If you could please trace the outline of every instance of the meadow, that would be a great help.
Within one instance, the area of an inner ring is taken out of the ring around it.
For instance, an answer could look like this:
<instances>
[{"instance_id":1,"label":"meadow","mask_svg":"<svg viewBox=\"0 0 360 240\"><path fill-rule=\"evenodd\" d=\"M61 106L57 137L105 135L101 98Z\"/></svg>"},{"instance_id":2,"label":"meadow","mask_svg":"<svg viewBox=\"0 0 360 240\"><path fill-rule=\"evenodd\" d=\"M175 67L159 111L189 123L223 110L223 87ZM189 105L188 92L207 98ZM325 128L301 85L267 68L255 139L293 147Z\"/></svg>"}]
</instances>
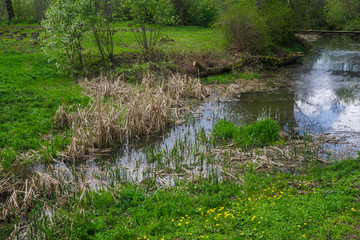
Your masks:
<instances>
[{"instance_id":1,"label":"meadow","mask_svg":"<svg viewBox=\"0 0 360 240\"><path fill-rule=\"evenodd\" d=\"M360 235L358 222L360 206L358 201L360 165L359 159L334 159L326 163L320 156L325 139L317 141L305 136L291 136L280 132L278 124L269 119L245 126L238 126L224 119L214 124L210 135L201 129L193 139L176 139L173 149L147 149L146 159L134 159L137 165L148 164L140 174L141 180L131 178L129 170L103 167L105 174L91 176L96 187L88 185L86 174L73 166L59 170L50 165L47 173L38 173L28 179L5 173L17 166L42 161L50 162L64 156L71 160L87 156L87 150L94 148L112 148L124 139L142 137L163 131L176 122L173 118L177 107L190 109L193 102L202 101L207 95L204 85L233 83L259 78L259 73L232 72L199 80L171 73L192 71L192 62L201 60L210 65L229 61L229 53L217 29L175 26L164 27L157 52L152 60L143 56L127 23L116 23L114 38L115 61L112 66L98 65L93 43L87 42L88 53L86 79L69 77L59 73L54 64L48 61L42 50L42 40L30 41L29 37L22 41L0 38L0 156L2 177L0 181L1 206L0 217L0 239L21 239L24 235L31 239L256 239L358 239ZM194 117L187 113L178 115L186 119L185 124L192 124ZM19 24L28 34L33 30ZM103 161L102 166L110 166L109 162ZM46 34L40 30L40 39Z\"/></svg>"}]
</instances>

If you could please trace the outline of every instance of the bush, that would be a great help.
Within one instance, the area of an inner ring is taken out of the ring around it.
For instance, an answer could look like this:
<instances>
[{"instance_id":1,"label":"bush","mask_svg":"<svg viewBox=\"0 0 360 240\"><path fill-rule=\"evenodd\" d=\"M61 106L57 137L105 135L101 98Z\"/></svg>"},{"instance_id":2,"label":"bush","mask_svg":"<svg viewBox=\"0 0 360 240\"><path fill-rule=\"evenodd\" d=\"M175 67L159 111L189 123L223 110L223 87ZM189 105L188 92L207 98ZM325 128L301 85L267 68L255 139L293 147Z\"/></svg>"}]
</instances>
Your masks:
<instances>
[{"instance_id":1,"label":"bush","mask_svg":"<svg viewBox=\"0 0 360 240\"><path fill-rule=\"evenodd\" d=\"M84 46L86 41L95 41L103 61L107 60L112 58L113 50L112 31L111 16L107 16L107 0L54 0L51 6L46 13L46 18L42 23L44 27L50 34L50 36L46 43L44 50L50 61L54 61L59 69L72 74L76 73L84 68L86 57L91 53L86 51Z\"/></svg>"},{"instance_id":2,"label":"bush","mask_svg":"<svg viewBox=\"0 0 360 240\"><path fill-rule=\"evenodd\" d=\"M173 15L173 9L170 0L129 0L127 4L131 9L131 16L136 24L140 31L135 33L136 40L142 50L144 54L151 54L159 41L161 29L161 25L174 23L175 19Z\"/></svg>"},{"instance_id":3,"label":"bush","mask_svg":"<svg viewBox=\"0 0 360 240\"><path fill-rule=\"evenodd\" d=\"M225 4L223 13L220 18L219 24L223 31L226 39L230 46L234 47L241 51L245 51L257 53L271 52L275 45L284 43L290 40L290 36L292 13L290 6L287 2L280 0L263 0L260 7L255 0L242 0L236 1L232 0L228 0Z\"/></svg>"},{"instance_id":4,"label":"bush","mask_svg":"<svg viewBox=\"0 0 360 240\"><path fill-rule=\"evenodd\" d=\"M269 46L271 42L268 36L269 28L266 24L266 19L261 15L259 10L257 6L251 1L241 0L236 3L232 1L228 1L225 6L225 10L220 19L220 27L222 28L225 38L230 46L234 47L242 51L258 52L262 51Z\"/></svg>"},{"instance_id":5,"label":"bush","mask_svg":"<svg viewBox=\"0 0 360 240\"><path fill-rule=\"evenodd\" d=\"M177 12L177 14L183 25L193 25L204 26L206 27L210 26L217 21L219 16L220 4L213 0L199 0L195 1L187 0L173 0L174 6Z\"/></svg>"}]
</instances>

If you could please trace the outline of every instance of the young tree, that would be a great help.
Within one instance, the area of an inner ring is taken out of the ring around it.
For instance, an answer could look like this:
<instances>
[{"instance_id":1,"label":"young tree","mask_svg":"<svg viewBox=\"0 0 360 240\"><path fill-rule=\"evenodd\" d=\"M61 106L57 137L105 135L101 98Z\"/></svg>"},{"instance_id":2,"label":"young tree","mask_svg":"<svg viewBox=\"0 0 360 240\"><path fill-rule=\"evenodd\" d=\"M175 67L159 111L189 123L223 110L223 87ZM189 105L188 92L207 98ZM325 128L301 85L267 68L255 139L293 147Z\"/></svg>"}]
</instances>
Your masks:
<instances>
[{"instance_id":1,"label":"young tree","mask_svg":"<svg viewBox=\"0 0 360 240\"><path fill-rule=\"evenodd\" d=\"M113 38L112 40L113 28L110 19L106 12L108 0L53 0L51 6L46 13L46 17L42 23L46 30L50 33L44 49L50 60L54 61L60 69L73 74L84 68L86 58L91 52L85 50L84 44L87 40L95 42L99 52L103 61L112 60L113 56Z\"/></svg>"},{"instance_id":2,"label":"young tree","mask_svg":"<svg viewBox=\"0 0 360 240\"><path fill-rule=\"evenodd\" d=\"M132 17L138 28L138 30L135 34L136 39L144 54L147 55L152 54L157 43L160 37L161 30L161 26L165 24L169 24L174 22L176 18L172 15L173 9L170 0L129 0L128 3L131 8L131 13Z\"/></svg>"}]
</instances>

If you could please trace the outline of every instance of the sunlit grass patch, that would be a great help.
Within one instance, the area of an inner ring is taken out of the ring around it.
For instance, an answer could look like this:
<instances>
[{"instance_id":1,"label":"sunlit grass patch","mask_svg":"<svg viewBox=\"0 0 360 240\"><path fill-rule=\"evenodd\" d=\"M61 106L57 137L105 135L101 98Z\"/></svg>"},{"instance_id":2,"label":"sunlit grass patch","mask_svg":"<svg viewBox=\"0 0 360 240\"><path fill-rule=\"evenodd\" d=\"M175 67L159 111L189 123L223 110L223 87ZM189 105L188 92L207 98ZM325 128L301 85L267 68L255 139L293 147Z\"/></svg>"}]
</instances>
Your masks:
<instances>
[{"instance_id":1,"label":"sunlit grass patch","mask_svg":"<svg viewBox=\"0 0 360 240\"><path fill-rule=\"evenodd\" d=\"M256 146L259 147L267 145L274 144L279 138L279 132L280 128L278 124L274 121L268 118L264 119L252 124L249 124L243 127L237 125L224 119L219 121L218 123L214 125L212 131L213 135L217 138L221 138L225 139L232 138L234 142L244 147L252 147Z\"/></svg>"},{"instance_id":2,"label":"sunlit grass patch","mask_svg":"<svg viewBox=\"0 0 360 240\"><path fill-rule=\"evenodd\" d=\"M211 76L204 78L201 79L204 84L221 84L234 83L238 80L252 80L256 78L259 78L259 74L255 73L237 72L233 71L233 72L222 74L214 76Z\"/></svg>"}]
</instances>

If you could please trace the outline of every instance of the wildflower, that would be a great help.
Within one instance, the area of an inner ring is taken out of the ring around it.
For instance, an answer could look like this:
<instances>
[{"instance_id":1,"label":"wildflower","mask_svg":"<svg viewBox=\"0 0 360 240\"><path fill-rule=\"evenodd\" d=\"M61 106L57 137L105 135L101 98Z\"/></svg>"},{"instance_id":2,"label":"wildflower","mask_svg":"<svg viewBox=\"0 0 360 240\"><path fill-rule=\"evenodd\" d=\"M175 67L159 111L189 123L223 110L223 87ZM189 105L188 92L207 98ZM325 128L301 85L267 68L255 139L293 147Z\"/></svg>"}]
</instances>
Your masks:
<instances>
[{"instance_id":1,"label":"wildflower","mask_svg":"<svg viewBox=\"0 0 360 240\"><path fill-rule=\"evenodd\" d=\"M302 226L298 225L299 228Z\"/></svg>"},{"instance_id":2,"label":"wildflower","mask_svg":"<svg viewBox=\"0 0 360 240\"><path fill-rule=\"evenodd\" d=\"M193 233L189 233L190 237L192 234Z\"/></svg>"},{"instance_id":3,"label":"wildflower","mask_svg":"<svg viewBox=\"0 0 360 240\"><path fill-rule=\"evenodd\" d=\"M173 222L174 222L174 219L170 220Z\"/></svg>"},{"instance_id":4,"label":"wildflower","mask_svg":"<svg viewBox=\"0 0 360 240\"><path fill-rule=\"evenodd\" d=\"M254 228L253 230L256 231L258 229Z\"/></svg>"},{"instance_id":5,"label":"wildflower","mask_svg":"<svg viewBox=\"0 0 360 240\"><path fill-rule=\"evenodd\" d=\"M204 238L204 236L201 236L201 238Z\"/></svg>"},{"instance_id":6,"label":"wildflower","mask_svg":"<svg viewBox=\"0 0 360 240\"><path fill-rule=\"evenodd\" d=\"M216 224L216 226L219 226L219 224Z\"/></svg>"},{"instance_id":7,"label":"wildflower","mask_svg":"<svg viewBox=\"0 0 360 240\"><path fill-rule=\"evenodd\" d=\"M179 221L182 222L184 220L182 219Z\"/></svg>"},{"instance_id":8,"label":"wildflower","mask_svg":"<svg viewBox=\"0 0 360 240\"><path fill-rule=\"evenodd\" d=\"M253 216L251 220L252 221L257 217L255 216Z\"/></svg>"},{"instance_id":9,"label":"wildflower","mask_svg":"<svg viewBox=\"0 0 360 240\"><path fill-rule=\"evenodd\" d=\"M260 222L259 220L258 224L262 223Z\"/></svg>"},{"instance_id":10,"label":"wildflower","mask_svg":"<svg viewBox=\"0 0 360 240\"><path fill-rule=\"evenodd\" d=\"M307 223L304 223L304 225L307 225Z\"/></svg>"},{"instance_id":11,"label":"wildflower","mask_svg":"<svg viewBox=\"0 0 360 240\"><path fill-rule=\"evenodd\" d=\"M244 235L243 231L241 234L242 235Z\"/></svg>"},{"instance_id":12,"label":"wildflower","mask_svg":"<svg viewBox=\"0 0 360 240\"><path fill-rule=\"evenodd\" d=\"M306 235L302 235L302 237L306 237Z\"/></svg>"},{"instance_id":13,"label":"wildflower","mask_svg":"<svg viewBox=\"0 0 360 240\"><path fill-rule=\"evenodd\" d=\"M163 237L161 240L165 240Z\"/></svg>"},{"instance_id":14,"label":"wildflower","mask_svg":"<svg viewBox=\"0 0 360 240\"><path fill-rule=\"evenodd\" d=\"M189 222L186 222L186 224L189 224Z\"/></svg>"},{"instance_id":15,"label":"wildflower","mask_svg":"<svg viewBox=\"0 0 360 240\"><path fill-rule=\"evenodd\" d=\"M353 208L351 208L351 211L355 212L358 211Z\"/></svg>"},{"instance_id":16,"label":"wildflower","mask_svg":"<svg viewBox=\"0 0 360 240\"><path fill-rule=\"evenodd\" d=\"M207 228L206 224L204 227Z\"/></svg>"},{"instance_id":17,"label":"wildflower","mask_svg":"<svg viewBox=\"0 0 360 240\"><path fill-rule=\"evenodd\" d=\"M181 226L181 223L179 223L178 226Z\"/></svg>"}]
</instances>

